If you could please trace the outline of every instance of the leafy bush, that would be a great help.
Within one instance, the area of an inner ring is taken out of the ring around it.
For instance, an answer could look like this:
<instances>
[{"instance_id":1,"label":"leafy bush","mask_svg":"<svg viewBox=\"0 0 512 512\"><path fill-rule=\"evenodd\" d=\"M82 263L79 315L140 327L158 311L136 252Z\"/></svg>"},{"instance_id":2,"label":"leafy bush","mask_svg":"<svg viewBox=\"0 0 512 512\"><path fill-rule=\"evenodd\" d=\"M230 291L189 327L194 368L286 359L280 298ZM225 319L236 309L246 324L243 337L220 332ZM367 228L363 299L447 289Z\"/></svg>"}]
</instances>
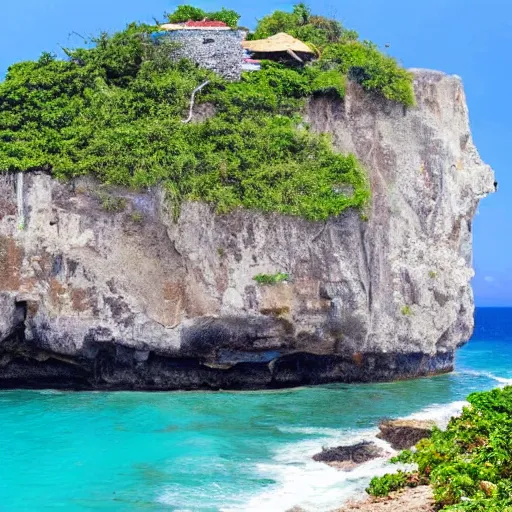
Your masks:
<instances>
[{"instance_id":1,"label":"leafy bush","mask_svg":"<svg viewBox=\"0 0 512 512\"><path fill-rule=\"evenodd\" d=\"M135 223L142 223L144 219L144 216L142 212L135 210L137 211L133 211L130 215L130 220Z\"/></svg>"},{"instance_id":2,"label":"leafy bush","mask_svg":"<svg viewBox=\"0 0 512 512\"><path fill-rule=\"evenodd\" d=\"M512 387L487 392L471 394L468 399L470 406L465 408L461 416L450 421L446 431L435 429L431 438L420 441L415 452L408 452L399 456L399 461L415 462L418 466L419 475L433 486L435 499L440 509L455 512L512 511ZM388 485L389 475L380 479L373 480L368 492L379 492Z\"/></svg>"},{"instance_id":3,"label":"leafy bush","mask_svg":"<svg viewBox=\"0 0 512 512\"><path fill-rule=\"evenodd\" d=\"M411 306L407 305L404 305L401 309L401 311L402 315L407 316L411 316L413 313Z\"/></svg>"},{"instance_id":4,"label":"leafy bush","mask_svg":"<svg viewBox=\"0 0 512 512\"><path fill-rule=\"evenodd\" d=\"M201 21L205 19L215 21L222 21L232 28L236 28L238 26L238 22L241 16L236 11L223 8L219 11L209 13L199 8L194 7L190 5L181 5L171 14L166 14L170 23L183 23L189 21Z\"/></svg>"},{"instance_id":5,"label":"leafy bush","mask_svg":"<svg viewBox=\"0 0 512 512\"><path fill-rule=\"evenodd\" d=\"M340 97L344 97L344 81L346 76L360 83L366 90L378 93L389 99L408 106L414 105L415 101L413 87L412 75L398 64L396 60L380 52L376 46L369 42L358 42L358 33L346 29L336 20L314 15L304 3L296 4L292 12L277 11L259 20L257 27L251 38L256 39L266 38L281 32L285 32L309 44L313 49L317 49L321 56L314 66L330 73L319 76L313 90L320 91L336 92Z\"/></svg>"},{"instance_id":6,"label":"leafy bush","mask_svg":"<svg viewBox=\"0 0 512 512\"><path fill-rule=\"evenodd\" d=\"M368 493L374 496L379 497L387 496L391 493L406 487L409 475L409 474L399 470L397 473L387 474L382 477L376 477L372 479L367 490Z\"/></svg>"},{"instance_id":7,"label":"leafy bush","mask_svg":"<svg viewBox=\"0 0 512 512\"><path fill-rule=\"evenodd\" d=\"M338 21L321 16L313 15L308 7L303 3L299 3L294 6L293 13L278 10L258 21L257 28L250 38L257 39L264 39L281 32L285 32L314 46L320 48L331 42L337 42L342 40L357 39L358 35L353 31L345 30L342 25Z\"/></svg>"},{"instance_id":8,"label":"leafy bush","mask_svg":"<svg viewBox=\"0 0 512 512\"><path fill-rule=\"evenodd\" d=\"M110 213L117 213L125 210L127 203L126 199L122 197L114 196L106 192L102 191L98 191L96 195L100 202L103 209Z\"/></svg>"},{"instance_id":9,"label":"leafy bush","mask_svg":"<svg viewBox=\"0 0 512 512\"><path fill-rule=\"evenodd\" d=\"M408 106L414 105L415 101L411 73L399 66L396 60L381 53L373 43L352 41L347 43L335 43L328 45L324 50L319 65L326 69L336 69L362 85L364 89L381 93L384 97Z\"/></svg>"},{"instance_id":10,"label":"leafy bush","mask_svg":"<svg viewBox=\"0 0 512 512\"><path fill-rule=\"evenodd\" d=\"M239 20L241 16L240 14L233 10L222 8L221 10L216 12L208 13L206 17L210 20L221 21L225 23L232 28L237 28Z\"/></svg>"},{"instance_id":11,"label":"leafy bush","mask_svg":"<svg viewBox=\"0 0 512 512\"><path fill-rule=\"evenodd\" d=\"M397 456L392 458L390 461L392 463L397 463L410 464L414 462L414 453L410 450L403 450L405 451L400 452Z\"/></svg>"},{"instance_id":12,"label":"leafy bush","mask_svg":"<svg viewBox=\"0 0 512 512\"><path fill-rule=\"evenodd\" d=\"M334 70L324 71L319 73L312 82L311 87L313 94L331 95L344 99L346 87L346 76L342 74L337 70L333 69Z\"/></svg>"},{"instance_id":13,"label":"leafy bush","mask_svg":"<svg viewBox=\"0 0 512 512\"><path fill-rule=\"evenodd\" d=\"M206 18L207 14L203 9L199 8L189 5L180 5L172 14L168 14L168 19L170 23L182 23L186 22L190 20L196 21L200 21Z\"/></svg>"},{"instance_id":14,"label":"leafy bush","mask_svg":"<svg viewBox=\"0 0 512 512\"><path fill-rule=\"evenodd\" d=\"M272 275L268 274L259 274L254 276L253 280L262 285L275 285L289 280L289 274L285 273L277 273Z\"/></svg>"}]
</instances>

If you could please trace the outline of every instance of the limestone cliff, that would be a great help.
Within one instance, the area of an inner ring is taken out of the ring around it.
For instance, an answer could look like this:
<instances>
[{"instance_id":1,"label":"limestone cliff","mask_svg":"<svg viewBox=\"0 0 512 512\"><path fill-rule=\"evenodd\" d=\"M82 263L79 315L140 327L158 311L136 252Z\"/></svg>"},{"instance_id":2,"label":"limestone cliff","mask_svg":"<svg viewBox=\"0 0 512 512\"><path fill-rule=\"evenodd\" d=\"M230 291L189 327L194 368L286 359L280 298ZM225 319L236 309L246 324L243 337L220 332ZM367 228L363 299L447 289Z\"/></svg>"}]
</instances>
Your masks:
<instances>
[{"instance_id":1,"label":"limestone cliff","mask_svg":"<svg viewBox=\"0 0 512 512\"><path fill-rule=\"evenodd\" d=\"M455 349L469 339L473 326L471 223L480 199L494 190L493 172L481 160L471 138L464 92L459 78L428 71L415 71L416 108L408 109L363 92L357 85L350 85L344 102L318 97L309 103L307 117L314 130L331 133L339 151L356 153L369 172L373 199L366 215L352 210L325 223L243 210L217 216L207 204L185 203L176 222L160 190L137 193L121 190L110 191L124 207L109 213L95 183L84 179L62 184L43 173L26 174L24 188L25 229L18 228L14 187L4 179L0 209L0 387L14 386L129 389L262 388L337 381L352 382L412 377L451 370ZM255 274L289 273L290 281L265 287L254 282Z\"/></svg>"}]
</instances>

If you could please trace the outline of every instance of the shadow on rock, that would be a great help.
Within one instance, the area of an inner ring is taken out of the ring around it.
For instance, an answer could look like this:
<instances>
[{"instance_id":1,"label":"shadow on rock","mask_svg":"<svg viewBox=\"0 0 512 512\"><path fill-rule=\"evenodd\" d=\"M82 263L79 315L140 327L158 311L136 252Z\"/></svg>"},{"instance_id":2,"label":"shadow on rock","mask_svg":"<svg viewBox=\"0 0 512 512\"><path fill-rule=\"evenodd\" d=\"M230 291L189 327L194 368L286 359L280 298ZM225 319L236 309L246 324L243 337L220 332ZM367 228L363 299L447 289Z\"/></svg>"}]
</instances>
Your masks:
<instances>
[{"instance_id":1,"label":"shadow on rock","mask_svg":"<svg viewBox=\"0 0 512 512\"><path fill-rule=\"evenodd\" d=\"M410 448L416 445L420 440L431 436L433 427L435 426L435 422L427 420L403 420L384 420L379 424L380 433L376 435L380 439L388 442L396 450L402 450Z\"/></svg>"}]
</instances>

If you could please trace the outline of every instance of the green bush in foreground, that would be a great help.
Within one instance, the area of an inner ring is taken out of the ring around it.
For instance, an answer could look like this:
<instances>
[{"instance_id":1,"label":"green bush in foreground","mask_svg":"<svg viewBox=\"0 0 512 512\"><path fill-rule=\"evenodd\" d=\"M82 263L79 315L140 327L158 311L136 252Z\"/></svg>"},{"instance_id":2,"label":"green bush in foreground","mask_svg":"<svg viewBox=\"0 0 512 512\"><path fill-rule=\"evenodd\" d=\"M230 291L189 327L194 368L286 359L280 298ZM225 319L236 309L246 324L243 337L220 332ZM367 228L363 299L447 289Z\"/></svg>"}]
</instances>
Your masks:
<instances>
[{"instance_id":1,"label":"green bush in foreground","mask_svg":"<svg viewBox=\"0 0 512 512\"><path fill-rule=\"evenodd\" d=\"M417 451L406 451L399 455L394 462L415 462L418 466L418 478L432 485L436 502L441 510L467 512L512 512L512 387L485 392L471 394L468 399L470 406L465 408L461 416L450 421L446 431L435 429L431 438L420 441L417 446ZM380 497L397 485L410 485L400 476L387 475L381 478L374 478L367 492Z\"/></svg>"},{"instance_id":2,"label":"green bush in foreground","mask_svg":"<svg viewBox=\"0 0 512 512\"><path fill-rule=\"evenodd\" d=\"M388 495L392 492L399 490L407 486L408 474L399 470L397 473L387 474L382 477L372 479L369 487L367 490L369 494L378 497L383 497Z\"/></svg>"}]
</instances>

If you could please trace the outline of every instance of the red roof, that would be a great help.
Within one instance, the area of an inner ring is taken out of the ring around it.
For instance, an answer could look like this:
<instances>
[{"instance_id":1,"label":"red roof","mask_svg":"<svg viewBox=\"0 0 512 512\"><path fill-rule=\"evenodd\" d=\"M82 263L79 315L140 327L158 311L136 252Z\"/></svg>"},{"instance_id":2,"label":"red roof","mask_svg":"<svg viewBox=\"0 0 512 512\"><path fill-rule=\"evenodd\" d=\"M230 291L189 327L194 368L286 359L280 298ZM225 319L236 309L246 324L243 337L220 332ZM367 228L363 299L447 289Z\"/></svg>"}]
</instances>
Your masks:
<instances>
[{"instance_id":1,"label":"red roof","mask_svg":"<svg viewBox=\"0 0 512 512\"><path fill-rule=\"evenodd\" d=\"M221 21L211 21L207 20L199 21L195 21L189 20L184 24L188 27L219 27L219 28L228 26L227 24Z\"/></svg>"}]
</instances>

